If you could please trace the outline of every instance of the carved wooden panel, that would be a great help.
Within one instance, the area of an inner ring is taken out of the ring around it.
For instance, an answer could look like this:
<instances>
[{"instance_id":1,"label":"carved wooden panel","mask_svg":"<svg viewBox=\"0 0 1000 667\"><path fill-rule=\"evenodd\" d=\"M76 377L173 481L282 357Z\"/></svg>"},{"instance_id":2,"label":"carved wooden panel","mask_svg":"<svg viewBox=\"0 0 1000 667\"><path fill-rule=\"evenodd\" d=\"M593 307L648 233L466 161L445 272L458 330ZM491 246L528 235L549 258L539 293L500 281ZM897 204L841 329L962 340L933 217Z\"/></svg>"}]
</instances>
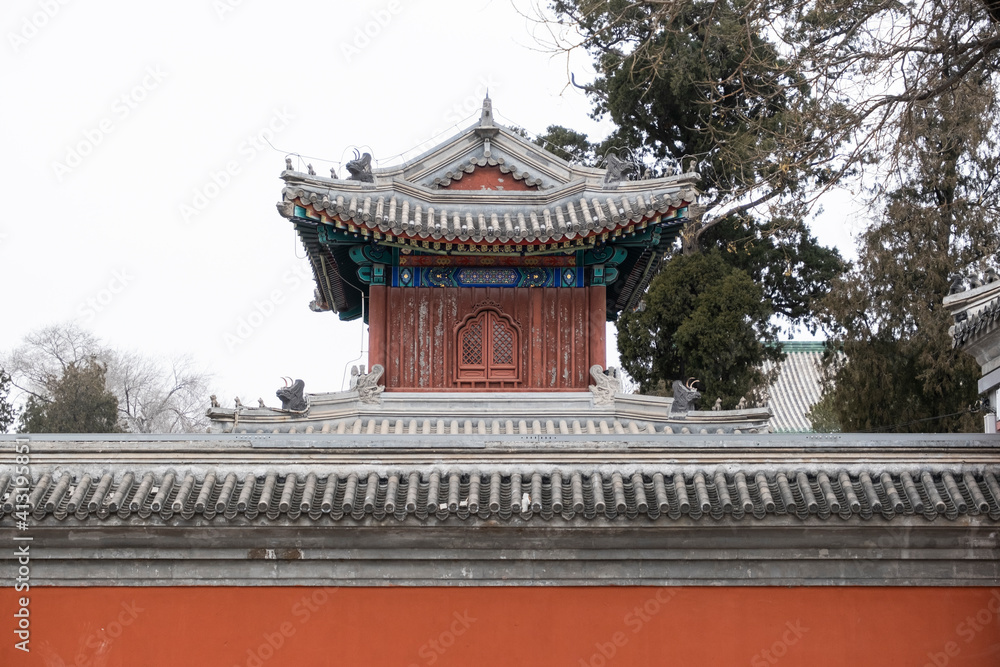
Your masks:
<instances>
[{"instance_id":1,"label":"carved wooden panel","mask_svg":"<svg viewBox=\"0 0 1000 667\"><path fill-rule=\"evenodd\" d=\"M520 380L520 331L518 325L494 306L480 306L457 325L455 334L456 366L455 382L460 386L503 389L514 387Z\"/></svg>"},{"instance_id":2,"label":"carved wooden panel","mask_svg":"<svg viewBox=\"0 0 1000 667\"><path fill-rule=\"evenodd\" d=\"M411 288L373 287L370 316L370 364L380 363L386 368L385 383L387 390L410 391L472 390L585 391L589 383L589 366L594 363L604 365L604 288Z\"/></svg>"}]
</instances>

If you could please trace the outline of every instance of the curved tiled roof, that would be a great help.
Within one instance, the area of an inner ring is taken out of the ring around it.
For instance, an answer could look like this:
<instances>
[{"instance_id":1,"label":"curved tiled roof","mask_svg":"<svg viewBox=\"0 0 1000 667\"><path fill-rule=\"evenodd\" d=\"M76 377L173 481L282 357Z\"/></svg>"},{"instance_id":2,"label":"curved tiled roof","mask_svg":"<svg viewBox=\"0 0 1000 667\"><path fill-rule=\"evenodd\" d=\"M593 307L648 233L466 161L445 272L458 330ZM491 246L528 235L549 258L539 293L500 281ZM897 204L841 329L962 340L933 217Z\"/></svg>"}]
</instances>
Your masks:
<instances>
[{"instance_id":1,"label":"curved tiled roof","mask_svg":"<svg viewBox=\"0 0 1000 667\"><path fill-rule=\"evenodd\" d=\"M414 159L398 166L370 169L371 156L351 166L353 176L346 179L293 171L289 158L281 175L284 185L277 211L294 225L307 249L319 292L314 309L337 311L345 321L361 316L369 279L358 275L359 261L346 255L351 247L366 246L388 252L517 257L575 253L611 246L626 253L615 261L614 272L600 273L599 285L608 277L607 316L614 319L620 310L631 307L662 263L662 256L687 222L696 215L698 173L683 173L642 180L627 180L618 168L607 170L569 163L511 130L494 124L488 98L480 121ZM471 174L474 182L464 189L455 183ZM496 174L485 173L475 176L477 169L495 170ZM385 264L395 255L383 255Z\"/></svg>"},{"instance_id":2,"label":"curved tiled roof","mask_svg":"<svg viewBox=\"0 0 1000 667\"><path fill-rule=\"evenodd\" d=\"M696 201L697 173L685 173L638 181L615 178L608 171L571 164L508 129L494 124L488 98L480 121L413 160L397 167L371 170L368 181L329 178L285 169L281 176L286 185L278 211L287 218L294 218L296 205L310 213L306 217L371 233L414 240L467 243L510 243L561 242L607 234L612 235L635 226L659 221L661 216L682 217L683 208ZM498 167L537 191L484 190L454 190L446 187L480 167Z\"/></svg>"},{"instance_id":3,"label":"curved tiled roof","mask_svg":"<svg viewBox=\"0 0 1000 667\"><path fill-rule=\"evenodd\" d=\"M580 182L552 193L517 192L513 195L474 191L429 190L409 184L370 185L351 181L336 181L286 171L282 174L287 184L278 210L285 217L294 218L296 205L306 211L305 217L344 228L412 240L465 243L542 243L571 241L579 238L626 233L659 220L661 216L674 216L695 199L695 193L673 177L643 182L640 188L624 186L609 192Z\"/></svg>"},{"instance_id":4,"label":"curved tiled roof","mask_svg":"<svg viewBox=\"0 0 1000 667\"><path fill-rule=\"evenodd\" d=\"M745 431L732 423L696 421L657 425L649 421L609 419L549 419L545 420L505 419L433 419L424 417L419 419L357 418L330 420L315 426L304 421L288 423L267 423L243 422L235 429L236 433L368 434L425 435L429 434L468 435L514 434L521 435L564 434L698 434L755 433L761 429L748 418L744 424ZM734 421L739 418L727 413L726 417Z\"/></svg>"},{"instance_id":5,"label":"curved tiled roof","mask_svg":"<svg viewBox=\"0 0 1000 667\"><path fill-rule=\"evenodd\" d=\"M703 467L685 472L668 465L625 467L585 465L553 466L525 465L513 470L481 464L456 462L446 465L401 466L393 471L376 471L369 465L350 465L336 472L315 470L252 472L244 468L156 472L139 468L95 475L66 469L44 473L30 487L29 510L37 522L50 516L57 520L155 519L165 521L260 519L355 520L471 520L624 520L731 519L796 517L800 520L922 516L929 520L983 515L994 521L1000 520L1000 486L997 466L978 472L960 469L897 471L875 468L852 473L839 466L809 472L782 467L737 469L731 472ZM0 521L16 509L9 472L0 477Z\"/></svg>"},{"instance_id":6,"label":"curved tiled roof","mask_svg":"<svg viewBox=\"0 0 1000 667\"><path fill-rule=\"evenodd\" d=\"M770 423L771 428L775 433L792 432L811 432L813 428L807 414L820 399L822 394L822 372L823 342L801 341L787 341L780 344L787 357L778 366L778 376L769 389L769 406L773 413ZM764 364L763 371L768 372L775 368L775 364L769 361Z\"/></svg>"},{"instance_id":7,"label":"curved tiled roof","mask_svg":"<svg viewBox=\"0 0 1000 667\"><path fill-rule=\"evenodd\" d=\"M460 392L383 392L378 403L364 403L356 389L344 392L306 394L308 406L304 412L294 413L266 407L212 408L208 411L214 433L258 433L388 435L403 437L415 435L549 435L654 434L660 435L766 433L770 411L766 408L723 411L691 411L682 415L671 414L672 399L649 396L618 394L603 404L595 404L593 392L482 393Z\"/></svg>"},{"instance_id":8,"label":"curved tiled roof","mask_svg":"<svg viewBox=\"0 0 1000 667\"><path fill-rule=\"evenodd\" d=\"M955 316L955 324L951 330L954 347L970 346L989 333L995 330L1000 320L1000 281L995 273L991 273L972 287L949 295L944 299L943 304Z\"/></svg>"},{"instance_id":9,"label":"curved tiled roof","mask_svg":"<svg viewBox=\"0 0 1000 667\"><path fill-rule=\"evenodd\" d=\"M993 329L996 323L1000 321L1000 295L989 302L964 320L960 321L955 324L953 332L954 346L959 347L977 336Z\"/></svg>"}]
</instances>

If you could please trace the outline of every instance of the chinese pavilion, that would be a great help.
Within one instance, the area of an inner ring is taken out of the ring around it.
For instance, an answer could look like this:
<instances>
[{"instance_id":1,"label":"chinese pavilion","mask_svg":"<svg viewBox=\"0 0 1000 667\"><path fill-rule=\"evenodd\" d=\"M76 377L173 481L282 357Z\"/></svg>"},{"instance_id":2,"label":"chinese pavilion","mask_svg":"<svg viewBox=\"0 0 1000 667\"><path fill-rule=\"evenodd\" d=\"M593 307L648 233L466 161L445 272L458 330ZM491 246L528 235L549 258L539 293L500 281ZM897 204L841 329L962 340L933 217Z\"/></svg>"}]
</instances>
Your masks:
<instances>
[{"instance_id":1,"label":"chinese pavilion","mask_svg":"<svg viewBox=\"0 0 1000 667\"><path fill-rule=\"evenodd\" d=\"M587 391L590 366L605 366L605 321L635 305L685 221L695 197L695 173L645 180L625 180L635 166L610 157L612 168L601 170L572 165L493 121L490 98L486 98L479 124L399 168L372 171L367 163L346 180L286 171L281 214L292 221L307 250L317 283L316 310L335 310L343 320L364 317L370 328L369 367L384 366L386 391Z\"/></svg>"},{"instance_id":2,"label":"chinese pavilion","mask_svg":"<svg viewBox=\"0 0 1000 667\"><path fill-rule=\"evenodd\" d=\"M679 383L673 399L625 394L604 359L604 321L635 305L693 206L694 175L630 181L634 167L614 159L602 170L572 166L494 123L488 100L478 123L415 160L393 169L373 170L366 155L351 162L348 180L286 170L280 213L295 225L318 283L314 309L367 320L370 328L369 372L356 374L348 391L306 394L301 380L278 391L281 407L211 407L212 433L196 435L0 435L0 572L7 639L0 645L1 665L223 665L230 667L369 665L429 666L808 665L817 667L864 664L995 667L1000 645L1000 435L769 434L767 408L695 411L696 392ZM995 292L958 297L953 306L966 322L955 334L972 351L996 351ZM984 364L984 381L996 390L993 357Z\"/></svg>"},{"instance_id":3,"label":"chinese pavilion","mask_svg":"<svg viewBox=\"0 0 1000 667\"><path fill-rule=\"evenodd\" d=\"M342 320L362 318L369 324L369 373L354 377L352 391L302 395L296 408L213 407L213 432L343 432L359 428L411 432L506 434L633 432L723 433L767 431L768 408L701 411L681 400L623 394L615 369L605 369L606 321L635 306L685 223L696 196L697 174L681 173L653 179L635 179L639 167L609 154L606 170L570 164L495 122L488 96L477 124L400 167L372 170L369 154L348 163L349 178L330 177L286 169L279 212L293 224L307 252L317 284L313 310L336 312Z\"/></svg>"}]
</instances>

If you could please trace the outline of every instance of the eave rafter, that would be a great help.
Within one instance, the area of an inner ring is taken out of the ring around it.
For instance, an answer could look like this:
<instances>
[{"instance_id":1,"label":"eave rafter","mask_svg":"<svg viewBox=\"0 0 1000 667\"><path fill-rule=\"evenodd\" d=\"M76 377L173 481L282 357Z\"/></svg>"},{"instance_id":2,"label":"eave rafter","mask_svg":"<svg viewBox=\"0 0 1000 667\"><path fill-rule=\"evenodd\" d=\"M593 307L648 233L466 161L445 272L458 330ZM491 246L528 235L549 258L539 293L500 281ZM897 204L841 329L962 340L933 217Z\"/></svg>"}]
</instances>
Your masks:
<instances>
[{"instance_id":1,"label":"eave rafter","mask_svg":"<svg viewBox=\"0 0 1000 667\"><path fill-rule=\"evenodd\" d=\"M316 192L300 188L285 188L284 201L277 206L283 216L290 218L296 215L349 230L377 240L392 238L423 242L507 244L564 243L601 236L605 241L663 221L677 221L685 218L691 199L666 193L602 198L586 191L578 198L563 198L556 203L522 201L485 200L473 206L462 199L415 200L393 192L375 193L363 196Z\"/></svg>"}]
</instances>

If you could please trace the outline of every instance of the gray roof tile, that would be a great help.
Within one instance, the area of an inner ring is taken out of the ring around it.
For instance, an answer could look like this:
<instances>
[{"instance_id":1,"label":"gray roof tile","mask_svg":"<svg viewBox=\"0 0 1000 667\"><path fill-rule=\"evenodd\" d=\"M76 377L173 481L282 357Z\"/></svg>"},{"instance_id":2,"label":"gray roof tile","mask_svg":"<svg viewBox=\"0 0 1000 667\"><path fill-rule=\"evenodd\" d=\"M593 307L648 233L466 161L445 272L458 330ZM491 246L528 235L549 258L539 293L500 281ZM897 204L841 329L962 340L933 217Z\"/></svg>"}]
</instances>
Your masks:
<instances>
[{"instance_id":1,"label":"gray roof tile","mask_svg":"<svg viewBox=\"0 0 1000 667\"><path fill-rule=\"evenodd\" d=\"M29 510L36 521L135 519L169 522L203 520L363 520L367 519L468 520L640 520L750 518L764 520L788 516L806 520L893 518L918 515L929 520L979 515L1000 521L1000 467L977 472L955 469L891 472L877 467L854 474L834 467L809 472L777 467L765 471L700 469L686 473L670 469L648 472L575 466L526 468L520 471L483 473L475 463L439 466L380 473L360 466L336 473L284 473L278 468L261 475L243 471L157 474L140 470L103 474L96 484L91 474L77 474L68 469L41 475L30 487ZM15 511L15 496L9 473L0 477L0 523Z\"/></svg>"},{"instance_id":2,"label":"gray roof tile","mask_svg":"<svg viewBox=\"0 0 1000 667\"><path fill-rule=\"evenodd\" d=\"M561 242L608 232L615 233L635 225L642 226L664 214L674 215L696 200L696 192L677 176L649 183L648 188L655 189L648 198L625 191L609 193L598 188L580 190L571 188L559 199L559 191L536 195L529 193L504 194L443 190L422 192L396 191L391 188L330 196L331 183L314 183L316 176L303 179L285 172L286 183L278 210L284 217L294 217L294 205L310 209L323 223L338 226L355 225L358 229L425 241L443 241L463 243L484 243ZM346 183L343 187L362 187Z\"/></svg>"},{"instance_id":3,"label":"gray roof tile","mask_svg":"<svg viewBox=\"0 0 1000 667\"><path fill-rule=\"evenodd\" d=\"M781 344L787 356L778 366L778 375L775 381L769 388L769 406L773 413L770 422L771 430L777 433L792 432L809 432L813 430L807 414L820 399L822 394L822 359L823 355L821 342L807 342L789 341ZM768 372L774 368L774 364L766 361L763 371Z\"/></svg>"}]
</instances>

